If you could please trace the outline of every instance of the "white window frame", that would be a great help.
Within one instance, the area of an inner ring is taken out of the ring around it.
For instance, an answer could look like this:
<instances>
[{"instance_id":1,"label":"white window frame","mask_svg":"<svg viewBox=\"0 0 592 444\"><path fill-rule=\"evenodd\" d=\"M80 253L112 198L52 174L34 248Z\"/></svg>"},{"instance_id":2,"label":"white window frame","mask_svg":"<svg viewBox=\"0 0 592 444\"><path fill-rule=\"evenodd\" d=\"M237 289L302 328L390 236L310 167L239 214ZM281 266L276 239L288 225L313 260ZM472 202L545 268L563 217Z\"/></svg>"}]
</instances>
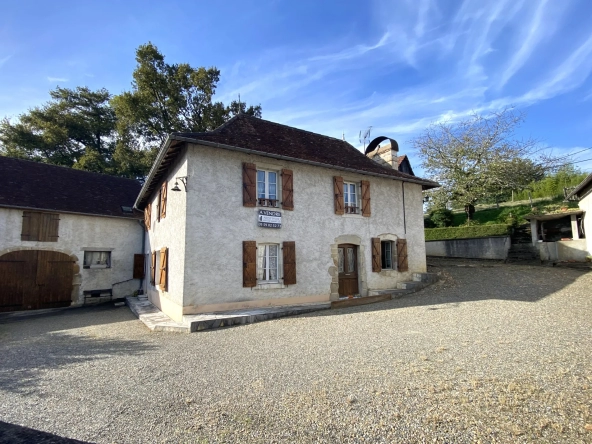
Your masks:
<instances>
[{"instance_id":1,"label":"white window frame","mask_svg":"<svg viewBox=\"0 0 592 444\"><path fill-rule=\"evenodd\" d=\"M112 258L111 255L111 251L107 250L95 250L84 250L84 257L83 268L88 269L102 269L111 268L111 262ZM94 264L88 262L92 259L86 257L91 256L95 253L103 253L107 255L107 259L105 264Z\"/></svg>"},{"instance_id":2,"label":"white window frame","mask_svg":"<svg viewBox=\"0 0 592 444\"><path fill-rule=\"evenodd\" d=\"M394 244L394 242L390 240L381 240L381 268L384 270L395 270L395 264L393 252ZM388 244L390 248L390 267L386 267L385 265L384 258L385 260L384 245Z\"/></svg>"},{"instance_id":3,"label":"white window frame","mask_svg":"<svg viewBox=\"0 0 592 444\"><path fill-rule=\"evenodd\" d=\"M349 182L343 181L344 197L344 210L345 214L360 214L360 208L359 201L360 203L359 197L360 198L359 194L360 188L358 183L354 182ZM354 188L354 195L355 199L354 206L350 201L349 203L351 194L350 191L352 185Z\"/></svg>"},{"instance_id":4,"label":"white window frame","mask_svg":"<svg viewBox=\"0 0 592 444\"><path fill-rule=\"evenodd\" d=\"M257 169L256 175L257 179L257 187L256 189L258 206L262 206L269 207L278 208L280 203L279 194L280 191L279 182L280 175L278 171L266 169ZM269 176L270 173L275 174L275 199L270 198L269 185L270 185ZM259 186L260 182L259 177L259 172L264 174L263 188L264 186L264 197L260 197ZM273 200L276 202L269 202Z\"/></svg>"},{"instance_id":5,"label":"white window frame","mask_svg":"<svg viewBox=\"0 0 592 444\"><path fill-rule=\"evenodd\" d=\"M281 247L279 243L262 243L257 245L257 280L258 284L274 284L281 283L280 273L281 267ZM265 266L270 262L270 251L270 246L276 246L276 279L271 279L270 277L272 269Z\"/></svg>"}]
</instances>

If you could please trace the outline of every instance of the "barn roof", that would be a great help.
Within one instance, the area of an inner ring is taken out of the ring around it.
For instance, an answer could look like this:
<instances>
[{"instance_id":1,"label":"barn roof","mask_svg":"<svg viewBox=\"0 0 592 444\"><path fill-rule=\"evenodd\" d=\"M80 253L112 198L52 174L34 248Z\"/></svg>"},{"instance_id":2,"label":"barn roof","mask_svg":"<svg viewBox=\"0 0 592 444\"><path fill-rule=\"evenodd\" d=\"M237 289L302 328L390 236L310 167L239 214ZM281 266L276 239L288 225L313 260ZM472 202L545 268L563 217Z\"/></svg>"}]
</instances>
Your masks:
<instances>
[{"instance_id":1,"label":"barn roof","mask_svg":"<svg viewBox=\"0 0 592 444\"><path fill-rule=\"evenodd\" d=\"M26 160L0 156L0 207L22 208L125 218L139 218L139 213L130 211L141 188L141 184L136 180L118 177Z\"/></svg>"},{"instance_id":2,"label":"barn roof","mask_svg":"<svg viewBox=\"0 0 592 444\"><path fill-rule=\"evenodd\" d=\"M163 146L135 204L137 208L143 209L148 199L159 185L169 166L179 153L184 142L207 145L218 148L239 151L335 169L388 178L420 184L425 190L439 186L436 182L416 177L377 164L347 142L334 138L242 114L239 114L213 131L201 133L172 133Z\"/></svg>"}]
</instances>

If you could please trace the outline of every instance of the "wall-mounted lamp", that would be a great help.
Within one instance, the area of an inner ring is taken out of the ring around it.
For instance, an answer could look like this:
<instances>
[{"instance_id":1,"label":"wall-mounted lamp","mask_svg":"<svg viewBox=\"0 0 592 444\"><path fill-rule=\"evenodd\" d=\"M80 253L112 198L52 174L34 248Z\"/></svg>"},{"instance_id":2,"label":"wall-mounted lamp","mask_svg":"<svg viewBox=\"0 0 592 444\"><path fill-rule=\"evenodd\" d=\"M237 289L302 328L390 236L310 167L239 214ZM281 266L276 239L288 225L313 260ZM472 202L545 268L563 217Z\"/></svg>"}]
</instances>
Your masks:
<instances>
[{"instance_id":1,"label":"wall-mounted lamp","mask_svg":"<svg viewBox=\"0 0 592 444\"><path fill-rule=\"evenodd\" d=\"M173 188L170 190L175 191L181 191L181 190L178 185L178 181L180 180L184 186L186 193L187 191L186 183L187 181L187 176L184 176L180 177L176 177L175 180L175 184Z\"/></svg>"}]
</instances>

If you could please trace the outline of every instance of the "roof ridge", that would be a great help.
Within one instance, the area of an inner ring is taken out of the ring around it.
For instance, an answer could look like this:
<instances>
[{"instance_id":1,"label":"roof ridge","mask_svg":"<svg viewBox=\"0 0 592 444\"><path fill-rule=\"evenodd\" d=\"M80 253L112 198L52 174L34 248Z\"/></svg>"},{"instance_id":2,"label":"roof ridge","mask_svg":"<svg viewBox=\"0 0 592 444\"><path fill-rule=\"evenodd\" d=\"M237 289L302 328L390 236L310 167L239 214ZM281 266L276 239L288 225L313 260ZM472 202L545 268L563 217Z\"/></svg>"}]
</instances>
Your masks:
<instances>
[{"instance_id":1,"label":"roof ridge","mask_svg":"<svg viewBox=\"0 0 592 444\"><path fill-rule=\"evenodd\" d=\"M59 165L48 163L41 161L37 161L30 159L25 159L3 155L0 155L0 159L4 158L16 161L27 162L46 166L47 167L53 167L66 169L71 171L84 173L89 174L93 174L117 179L121 179L133 181L139 183L138 179L129 178L110 174L84 170L77 169L73 167L69 167L64 165Z\"/></svg>"}]
</instances>

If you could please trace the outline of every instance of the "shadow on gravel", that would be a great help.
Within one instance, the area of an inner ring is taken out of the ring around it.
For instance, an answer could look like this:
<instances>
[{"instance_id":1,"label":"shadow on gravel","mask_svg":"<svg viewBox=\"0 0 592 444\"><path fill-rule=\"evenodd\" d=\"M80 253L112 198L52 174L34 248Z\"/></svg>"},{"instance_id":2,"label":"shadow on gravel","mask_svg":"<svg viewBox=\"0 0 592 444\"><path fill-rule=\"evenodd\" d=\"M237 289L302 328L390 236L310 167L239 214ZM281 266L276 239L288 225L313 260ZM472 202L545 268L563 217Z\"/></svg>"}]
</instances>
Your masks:
<instances>
[{"instance_id":1,"label":"shadow on gravel","mask_svg":"<svg viewBox=\"0 0 592 444\"><path fill-rule=\"evenodd\" d=\"M429 267L429 272L441 272L441 281L416 293L412 293L401 298L385 302L340 309L328 310L300 315L307 317L331 316L358 313L426 306L426 310L454 309L463 303L493 299L534 303L575 283L574 291L588 291L592 283L592 273L576 269L520 265L509 265L479 261L438 261ZM583 279L582 284L576 283L578 279Z\"/></svg>"},{"instance_id":2,"label":"shadow on gravel","mask_svg":"<svg viewBox=\"0 0 592 444\"><path fill-rule=\"evenodd\" d=\"M86 442L62 437L49 433L0 421L0 443L2 444L6 443L17 444L33 443L54 444L84 444Z\"/></svg>"},{"instance_id":3,"label":"shadow on gravel","mask_svg":"<svg viewBox=\"0 0 592 444\"><path fill-rule=\"evenodd\" d=\"M124 339L118 336L111 338L96 334L91 330L72 332L67 331L72 329L96 326L107 329L115 323L136 320L126 307L101 306L36 314L26 317L13 317L0 319L0 389L21 394L30 394L36 392L39 372L120 355L125 356L142 354L153 349L152 345L141 340Z\"/></svg>"}]
</instances>

